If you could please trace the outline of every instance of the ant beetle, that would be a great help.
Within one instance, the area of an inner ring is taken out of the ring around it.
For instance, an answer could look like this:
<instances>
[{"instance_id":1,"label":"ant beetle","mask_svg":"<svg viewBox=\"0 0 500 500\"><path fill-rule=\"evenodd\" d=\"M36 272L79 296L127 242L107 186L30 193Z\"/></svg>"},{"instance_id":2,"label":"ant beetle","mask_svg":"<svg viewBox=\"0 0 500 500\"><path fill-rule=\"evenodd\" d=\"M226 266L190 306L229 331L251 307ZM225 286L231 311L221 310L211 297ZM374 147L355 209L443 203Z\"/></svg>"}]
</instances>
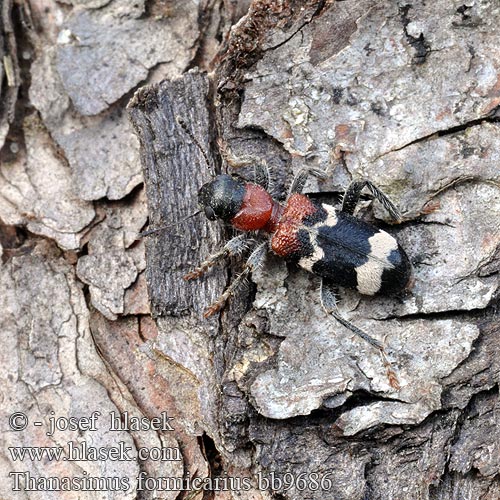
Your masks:
<instances>
[{"instance_id":1,"label":"ant beetle","mask_svg":"<svg viewBox=\"0 0 500 500\"><path fill-rule=\"evenodd\" d=\"M383 344L347 321L338 311L335 285L356 289L360 294L369 295L383 294L390 295L411 287L412 277L412 267L405 252L394 237L373 225L352 216L365 186L384 207L395 221L400 222L401 216L398 210L386 195L368 180L353 181L346 190L340 210L325 203L318 203L301 193L311 169L302 169L293 181L284 204L276 201L268 191L270 182L269 170L262 164L256 164L254 182L249 182L233 175L220 174L200 188L198 198L199 204L203 212L209 220L221 220L244 232L228 241L222 249L210 256L192 271L185 275L186 280L197 279L222 258L241 253L249 243L248 232L258 232L265 235L265 240L257 245L248 258L241 272L215 302L206 309L204 316L208 317L220 311L227 300L244 280L261 264L269 250L321 278L320 301L323 308L344 326L379 350L386 370L390 385L396 389L400 388L397 377L387 356ZM179 123L208 160L203 150L183 121L178 119Z\"/></svg>"}]
</instances>

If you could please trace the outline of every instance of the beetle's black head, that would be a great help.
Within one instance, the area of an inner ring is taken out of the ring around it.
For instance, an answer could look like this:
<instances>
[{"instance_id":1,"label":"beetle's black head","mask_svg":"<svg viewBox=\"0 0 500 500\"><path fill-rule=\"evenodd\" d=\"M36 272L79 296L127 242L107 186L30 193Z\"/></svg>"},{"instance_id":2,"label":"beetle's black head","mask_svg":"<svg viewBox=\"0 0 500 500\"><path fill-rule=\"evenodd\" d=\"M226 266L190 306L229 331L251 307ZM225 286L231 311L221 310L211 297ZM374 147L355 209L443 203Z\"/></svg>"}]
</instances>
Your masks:
<instances>
[{"instance_id":1,"label":"beetle's black head","mask_svg":"<svg viewBox=\"0 0 500 500\"><path fill-rule=\"evenodd\" d=\"M245 182L226 174L216 176L211 182L203 185L200 190L198 196L199 203L203 209L206 216L209 220L220 219L226 221L230 221L238 212L242 206L245 193Z\"/></svg>"}]
</instances>

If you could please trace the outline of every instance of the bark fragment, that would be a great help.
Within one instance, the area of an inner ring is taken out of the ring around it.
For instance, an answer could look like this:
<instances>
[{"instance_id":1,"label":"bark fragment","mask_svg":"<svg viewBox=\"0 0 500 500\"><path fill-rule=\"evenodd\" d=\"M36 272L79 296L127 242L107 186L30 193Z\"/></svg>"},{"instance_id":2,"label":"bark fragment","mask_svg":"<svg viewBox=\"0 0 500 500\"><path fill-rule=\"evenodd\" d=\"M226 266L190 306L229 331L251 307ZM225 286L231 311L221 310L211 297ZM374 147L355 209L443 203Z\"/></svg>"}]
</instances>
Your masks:
<instances>
[{"instance_id":1,"label":"bark fragment","mask_svg":"<svg viewBox=\"0 0 500 500\"><path fill-rule=\"evenodd\" d=\"M5 0L0 7L0 150L3 146L9 129L15 118L15 109L17 101L18 93L21 83L20 71L18 63L17 45L15 37L12 16L12 12L13 4L12 0Z\"/></svg>"},{"instance_id":2,"label":"bark fragment","mask_svg":"<svg viewBox=\"0 0 500 500\"><path fill-rule=\"evenodd\" d=\"M49 137L37 115L34 115L24 121L24 128L26 151L20 151L15 160L3 163L0 168L0 216L6 224L24 224L31 232L49 237L57 241L61 248L70 250L79 248L84 230L94 218L95 212L91 204L80 199L73 193L70 170L63 160L56 154Z\"/></svg>"}]
</instances>

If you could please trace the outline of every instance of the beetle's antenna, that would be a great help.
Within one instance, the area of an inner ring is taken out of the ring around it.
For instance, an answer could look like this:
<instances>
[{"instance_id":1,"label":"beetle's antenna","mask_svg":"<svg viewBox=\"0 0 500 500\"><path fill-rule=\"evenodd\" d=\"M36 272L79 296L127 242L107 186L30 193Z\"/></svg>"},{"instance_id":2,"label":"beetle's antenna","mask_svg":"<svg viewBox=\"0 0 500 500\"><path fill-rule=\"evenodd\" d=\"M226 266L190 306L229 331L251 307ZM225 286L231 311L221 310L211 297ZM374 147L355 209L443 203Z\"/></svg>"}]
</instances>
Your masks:
<instances>
[{"instance_id":1,"label":"beetle's antenna","mask_svg":"<svg viewBox=\"0 0 500 500\"><path fill-rule=\"evenodd\" d=\"M143 231L138 234L138 239L142 238L161 231L174 227L183 223L189 219L193 217L202 213L202 210L199 210L194 213L186 217L175 223L154 228Z\"/></svg>"},{"instance_id":2,"label":"beetle's antenna","mask_svg":"<svg viewBox=\"0 0 500 500\"><path fill-rule=\"evenodd\" d=\"M212 170L208 157L206 153L199 142L194 135L187 125L185 121L179 116L177 116L176 119L177 122L183 130L190 138L192 142L196 145L202 154L206 162L209 172L212 177L215 177L215 173Z\"/></svg>"}]
</instances>

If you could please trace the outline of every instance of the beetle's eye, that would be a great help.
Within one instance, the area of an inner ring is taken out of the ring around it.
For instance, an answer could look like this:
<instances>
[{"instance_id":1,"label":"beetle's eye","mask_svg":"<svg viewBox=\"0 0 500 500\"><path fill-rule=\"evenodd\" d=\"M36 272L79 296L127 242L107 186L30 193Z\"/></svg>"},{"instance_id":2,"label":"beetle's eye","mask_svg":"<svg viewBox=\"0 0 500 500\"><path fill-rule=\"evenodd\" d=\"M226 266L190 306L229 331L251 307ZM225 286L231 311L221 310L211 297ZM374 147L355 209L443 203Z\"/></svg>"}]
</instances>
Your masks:
<instances>
[{"instance_id":1,"label":"beetle's eye","mask_svg":"<svg viewBox=\"0 0 500 500\"><path fill-rule=\"evenodd\" d=\"M209 206L205 206L204 209L205 216L210 220L212 221L216 219L216 215L213 209Z\"/></svg>"}]
</instances>

